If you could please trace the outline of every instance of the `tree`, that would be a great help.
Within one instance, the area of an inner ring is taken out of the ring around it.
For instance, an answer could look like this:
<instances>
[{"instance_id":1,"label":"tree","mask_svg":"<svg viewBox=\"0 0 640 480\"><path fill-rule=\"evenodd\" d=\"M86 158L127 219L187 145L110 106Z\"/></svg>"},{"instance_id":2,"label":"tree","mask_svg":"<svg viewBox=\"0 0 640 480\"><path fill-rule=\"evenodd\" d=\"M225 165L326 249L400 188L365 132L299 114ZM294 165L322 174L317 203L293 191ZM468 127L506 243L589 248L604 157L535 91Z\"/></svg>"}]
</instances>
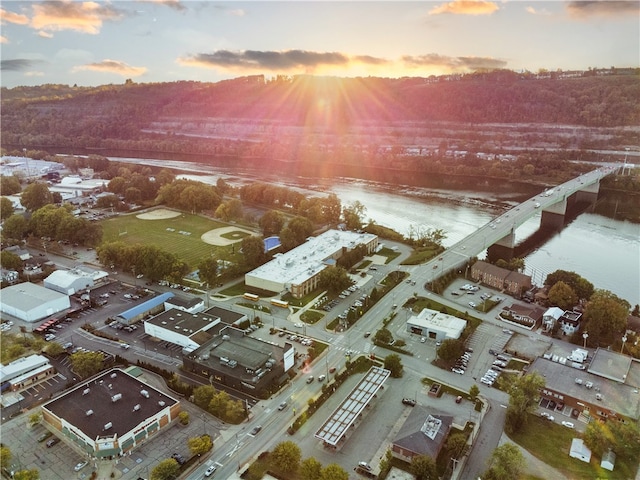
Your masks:
<instances>
[{"instance_id":1,"label":"tree","mask_svg":"<svg viewBox=\"0 0 640 480\"><path fill-rule=\"evenodd\" d=\"M303 480L320 480L322 472L322 464L318 460L313 457L309 457L301 462L299 471L301 476Z\"/></svg>"},{"instance_id":2,"label":"tree","mask_svg":"<svg viewBox=\"0 0 640 480\"><path fill-rule=\"evenodd\" d=\"M3 222L2 234L5 238L16 239L23 239L28 231L28 222L23 215L13 214Z\"/></svg>"},{"instance_id":3,"label":"tree","mask_svg":"<svg viewBox=\"0 0 640 480\"><path fill-rule=\"evenodd\" d=\"M475 401L477 398L480 392L479 387L475 384L474 384L470 387L469 394L470 398Z\"/></svg>"},{"instance_id":4,"label":"tree","mask_svg":"<svg viewBox=\"0 0 640 480\"><path fill-rule=\"evenodd\" d=\"M19 256L13 253L8 251L2 250L0 253L0 265L5 269L9 270L22 271L22 261Z\"/></svg>"},{"instance_id":5,"label":"tree","mask_svg":"<svg viewBox=\"0 0 640 480\"><path fill-rule=\"evenodd\" d=\"M235 198L229 200L220 204L216 210L215 215L218 218L220 218L225 221L229 221L233 219L237 219L241 218L242 214L242 204L240 200Z\"/></svg>"},{"instance_id":6,"label":"tree","mask_svg":"<svg viewBox=\"0 0 640 480\"><path fill-rule=\"evenodd\" d=\"M40 412L36 412L30 415L29 414L28 422L31 427L35 426L35 425L39 424L42 419L42 413Z\"/></svg>"},{"instance_id":7,"label":"tree","mask_svg":"<svg viewBox=\"0 0 640 480\"><path fill-rule=\"evenodd\" d=\"M4 469L8 469L10 467L12 458L12 454L10 450L7 446L1 444L0 449L0 468L4 470Z\"/></svg>"},{"instance_id":8,"label":"tree","mask_svg":"<svg viewBox=\"0 0 640 480\"><path fill-rule=\"evenodd\" d=\"M402 377L403 373L403 367L401 359L399 355L395 354L391 354L386 356L384 360L384 368L391 372L391 377L398 378Z\"/></svg>"},{"instance_id":9,"label":"tree","mask_svg":"<svg viewBox=\"0 0 640 480\"><path fill-rule=\"evenodd\" d=\"M347 271L344 268L335 266L328 266L320 272L318 283L321 288L333 293L341 292L350 286L352 282L348 275Z\"/></svg>"},{"instance_id":10,"label":"tree","mask_svg":"<svg viewBox=\"0 0 640 480\"><path fill-rule=\"evenodd\" d=\"M442 359L447 362L452 363L463 355L464 351L464 343L459 339L445 339L440 346L437 351L438 356Z\"/></svg>"},{"instance_id":11,"label":"tree","mask_svg":"<svg viewBox=\"0 0 640 480\"><path fill-rule=\"evenodd\" d=\"M13 214L14 210L13 203L7 198L3 196L0 199L0 221L8 218Z\"/></svg>"},{"instance_id":12,"label":"tree","mask_svg":"<svg viewBox=\"0 0 640 480\"><path fill-rule=\"evenodd\" d=\"M510 395L510 399L506 417L505 431L508 433L516 432L526 425L529 415L536 409L538 402L540 390L545 386L545 379L536 372L518 378L512 385L509 391Z\"/></svg>"},{"instance_id":13,"label":"tree","mask_svg":"<svg viewBox=\"0 0 640 480\"><path fill-rule=\"evenodd\" d=\"M522 454L517 446L511 443L505 443L494 450L491 459L490 468L482 476L483 479L496 480L511 480L519 478L524 469L526 462Z\"/></svg>"},{"instance_id":14,"label":"tree","mask_svg":"<svg viewBox=\"0 0 640 480\"><path fill-rule=\"evenodd\" d=\"M558 281L554 286L549 289L548 296L549 302L553 305L555 305L564 310L569 310L577 304L578 298L576 294L569 285L562 281Z\"/></svg>"},{"instance_id":15,"label":"tree","mask_svg":"<svg viewBox=\"0 0 640 480\"><path fill-rule=\"evenodd\" d=\"M339 465L335 463L332 463L323 468L320 478L320 480L349 480L349 474Z\"/></svg>"},{"instance_id":16,"label":"tree","mask_svg":"<svg viewBox=\"0 0 640 480\"><path fill-rule=\"evenodd\" d=\"M375 342L378 343L385 345L390 343L393 339L393 337L390 331L385 327L383 327L377 331L374 337Z\"/></svg>"},{"instance_id":17,"label":"tree","mask_svg":"<svg viewBox=\"0 0 640 480\"><path fill-rule=\"evenodd\" d=\"M589 282L576 273L562 270L558 270L546 276L545 284L550 290L557 282L561 281L570 286L578 297L578 299L584 299L588 300L594 292L594 286Z\"/></svg>"},{"instance_id":18,"label":"tree","mask_svg":"<svg viewBox=\"0 0 640 480\"><path fill-rule=\"evenodd\" d=\"M276 210L269 210L261 217L259 221L259 225L262 230L264 237L266 237L277 234L280 232L285 223L285 216L280 212Z\"/></svg>"},{"instance_id":19,"label":"tree","mask_svg":"<svg viewBox=\"0 0 640 480\"><path fill-rule=\"evenodd\" d=\"M263 264L268 258L265 252L264 240L260 237L254 236L249 236L242 239L241 246L242 244L242 252L244 256L245 263L248 268L252 269Z\"/></svg>"},{"instance_id":20,"label":"tree","mask_svg":"<svg viewBox=\"0 0 640 480\"><path fill-rule=\"evenodd\" d=\"M28 470L24 469L26 470L21 470L16 472L13 477L14 480L40 480L40 475L39 470L35 469Z\"/></svg>"},{"instance_id":21,"label":"tree","mask_svg":"<svg viewBox=\"0 0 640 480\"><path fill-rule=\"evenodd\" d=\"M205 282L211 286L215 286L217 281L218 275L218 260L212 256L201 261L201 262L198 266L198 275L201 281Z\"/></svg>"},{"instance_id":22,"label":"tree","mask_svg":"<svg viewBox=\"0 0 640 480\"><path fill-rule=\"evenodd\" d=\"M182 425L188 425L190 422L190 417L188 412L186 411L181 411L178 416L179 420Z\"/></svg>"},{"instance_id":23,"label":"tree","mask_svg":"<svg viewBox=\"0 0 640 480\"><path fill-rule=\"evenodd\" d=\"M301 457L301 449L297 444L291 441L285 441L277 444L271 455L271 457L278 468L284 472L294 472L299 468Z\"/></svg>"},{"instance_id":24,"label":"tree","mask_svg":"<svg viewBox=\"0 0 640 480\"><path fill-rule=\"evenodd\" d=\"M456 433L449 436L446 443L445 447L451 457L456 458L460 458L466 450L467 446L467 439L463 433Z\"/></svg>"},{"instance_id":25,"label":"tree","mask_svg":"<svg viewBox=\"0 0 640 480\"><path fill-rule=\"evenodd\" d=\"M13 195L19 193L22 189L18 178L14 176L10 176L0 175L0 191L4 195Z\"/></svg>"},{"instance_id":26,"label":"tree","mask_svg":"<svg viewBox=\"0 0 640 480\"><path fill-rule=\"evenodd\" d=\"M46 351L48 355L52 357L56 357L62 354L65 350L59 343L55 342L50 342L46 347Z\"/></svg>"},{"instance_id":27,"label":"tree","mask_svg":"<svg viewBox=\"0 0 640 480\"><path fill-rule=\"evenodd\" d=\"M70 356L72 370L78 375L83 378L88 377L102 370L104 367L102 353L90 351L88 352L78 352Z\"/></svg>"},{"instance_id":28,"label":"tree","mask_svg":"<svg viewBox=\"0 0 640 480\"><path fill-rule=\"evenodd\" d=\"M583 317L585 321L585 325L584 330L589 333L588 342L593 345L610 345L621 337L625 330L630 309L630 304L625 300L621 299L610 291L597 289L594 293L585 307Z\"/></svg>"},{"instance_id":29,"label":"tree","mask_svg":"<svg viewBox=\"0 0 640 480\"><path fill-rule=\"evenodd\" d=\"M594 454L601 456L610 449L614 451L619 458L624 458L628 459L637 458L640 453L640 430L637 425L631 422L627 423L612 421L603 422L597 421L593 421L588 424L584 434L584 439L586 446L590 448Z\"/></svg>"},{"instance_id":30,"label":"tree","mask_svg":"<svg viewBox=\"0 0 640 480\"><path fill-rule=\"evenodd\" d=\"M193 390L194 403L201 408L206 410L215 392L215 390L212 386L208 385L203 385L198 387Z\"/></svg>"},{"instance_id":31,"label":"tree","mask_svg":"<svg viewBox=\"0 0 640 480\"><path fill-rule=\"evenodd\" d=\"M436 480L439 478L437 473L435 461L431 457L427 455L417 455L412 458L410 468L411 473L415 476L416 480Z\"/></svg>"},{"instance_id":32,"label":"tree","mask_svg":"<svg viewBox=\"0 0 640 480\"><path fill-rule=\"evenodd\" d=\"M27 186L22 193L20 203L28 210L33 212L46 205L53 203L53 197L46 184L42 183L34 183Z\"/></svg>"},{"instance_id":33,"label":"tree","mask_svg":"<svg viewBox=\"0 0 640 480\"><path fill-rule=\"evenodd\" d=\"M172 458L162 461L151 470L150 480L172 480L177 478L180 470L180 466L176 460Z\"/></svg>"},{"instance_id":34,"label":"tree","mask_svg":"<svg viewBox=\"0 0 640 480\"><path fill-rule=\"evenodd\" d=\"M347 229L352 230L357 230L361 229L364 221L364 215L366 211L366 207L360 202L356 200L348 206L344 206L342 214Z\"/></svg>"},{"instance_id":35,"label":"tree","mask_svg":"<svg viewBox=\"0 0 640 480\"><path fill-rule=\"evenodd\" d=\"M206 434L201 436L196 437L192 437L187 440L187 444L189 449L192 454L199 456L209 451L213 448L213 443L211 437Z\"/></svg>"}]
</instances>

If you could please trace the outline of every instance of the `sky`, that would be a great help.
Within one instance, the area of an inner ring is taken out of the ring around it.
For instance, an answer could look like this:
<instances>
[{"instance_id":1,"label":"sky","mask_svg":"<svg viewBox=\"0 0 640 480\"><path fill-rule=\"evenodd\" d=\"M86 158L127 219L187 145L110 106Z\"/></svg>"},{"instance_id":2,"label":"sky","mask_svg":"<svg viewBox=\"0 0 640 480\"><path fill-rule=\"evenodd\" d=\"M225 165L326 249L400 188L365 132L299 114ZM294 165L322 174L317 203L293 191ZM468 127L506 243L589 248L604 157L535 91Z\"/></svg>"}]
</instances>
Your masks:
<instances>
[{"instance_id":1,"label":"sky","mask_svg":"<svg viewBox=\"0 0 640 480\"><path fill-rule=\"evenodd\" d=\"M472 72L481 69L508 69L516 71L562 70L640 66L640 1L535 1L517 0L481 1L458 0L448 1L287 1L228 2L177 0L87 1L1 1L0 6L0 86L9 87L51 84L89 86L123 83L129 79L137 83L168 82L187 80L211 82L248 75L262 74L267 76L307 74L346 77L366 76L391 77L441 75Z\"/></svg>"}]
</instances>

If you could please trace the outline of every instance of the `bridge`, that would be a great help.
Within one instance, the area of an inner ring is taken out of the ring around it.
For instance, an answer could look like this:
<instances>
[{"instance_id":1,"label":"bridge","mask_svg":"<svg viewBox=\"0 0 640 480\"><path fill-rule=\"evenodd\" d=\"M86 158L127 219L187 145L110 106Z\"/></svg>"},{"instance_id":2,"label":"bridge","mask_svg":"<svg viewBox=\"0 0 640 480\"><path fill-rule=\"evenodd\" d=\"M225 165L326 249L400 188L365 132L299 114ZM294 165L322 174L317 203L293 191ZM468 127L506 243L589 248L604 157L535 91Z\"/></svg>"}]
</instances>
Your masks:
<instances>
[{"instance_id":1,"label":"bridge","mask_svg":"<svg viewBox=\"0 0 640 480\"><path fill-rule=\"evenodd\" d=\"M599 190L600 180L624 167L620 165L602 167L584 174L535 196L514 207L482 226L473 233L449 248L438 257L425 264L420 280L431 282L451 270L465 268L470 259L489 248L496 249L501 253L501 258L510 259L515 245L515 232L518 227L536 214L541 211L541 226L559 229L564 223L564 217L568 204L578 202L595 204Z\"/></svg>"}]
</instances>

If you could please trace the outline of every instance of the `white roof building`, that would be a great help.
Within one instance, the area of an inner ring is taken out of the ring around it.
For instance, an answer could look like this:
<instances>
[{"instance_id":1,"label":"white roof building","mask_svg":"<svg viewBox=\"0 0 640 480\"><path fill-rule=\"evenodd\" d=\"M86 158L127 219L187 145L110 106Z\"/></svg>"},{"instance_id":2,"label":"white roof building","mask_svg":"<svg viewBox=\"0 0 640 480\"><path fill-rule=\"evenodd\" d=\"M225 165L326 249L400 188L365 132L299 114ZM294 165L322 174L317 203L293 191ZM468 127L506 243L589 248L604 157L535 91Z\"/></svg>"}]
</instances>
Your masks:
<instances>
[{"instance_id":1,"label":"white roof building","mask_svg":"<svg viewBox=\"0 0 640 480\"><path fill-rule=\"evenodd\" d=\"M80 291L90 289L94 284L93 278L88 274L79 270L74 269L69 271L63 270L57 270L51 273L43 282L44 287L68 295L72 295Z\"/></svg>"},{"instance_id":2,"label":"white roof building","mask_svg":"<svg viewBox=\"0 0 640 480\"><path fill-rule=\"evenodd\" d=\"M49 364L49 360L45 357L41 355L34 354L27 357L21 357L6 365L0 364L0 383L4 383L40 367Z\"/></svg>"},{"instance_id":3,"label":"white roof building","mask_svg":"<svg viewBox=\"0 0 640 480\"><path fill-rule=\"evenodd\" d=\"M591 450L585 445L583 440L575 437L572 441L570 451L570 457L579 459L584 462L589 463L591 458Z\"/></svg>"},{"instance_id":4,"label":"white roof building","mask_svg":"<svg viewBox=\"0 0 640 480\"><path fill-rule=\"evenodd\" d=\"M6 287L0 291L0 311L7 314L28 322L34 322L42 319L64 310L70 308L70 301L68 296L58 292L27 282Z\"/></svg>"},{"instance_id":5,"label":"white roof building","mask_svg":"<svg viewBox=\"0 0 640 480\"><path fill-rule=\"evenodd\" d=\"M368 255L376 251L378 237L376 235L349 231L330 230L316 237L311 237L303 244L284 254L277 254L273 260L244 275L246 285L274 292L290 291L297 298L302 297L317 287L317 275L329 265L334 265L337 259L341 257L344 250L349 251L360 245L365 246Z\"/></svg>"},{"instance_id":6,"label":"white roof building","mask_svg":"<svg viewBox=\"0 0 640 480\"><path fill-rule=\"evenodd\" d=\"M428 338L441 341L447 339L459 339L467 323L467 321L451 315L428 309L423 309L419 314L413 316L408 319L406 328L408 332L419 334Z\"/></svg>"}]
</instances>

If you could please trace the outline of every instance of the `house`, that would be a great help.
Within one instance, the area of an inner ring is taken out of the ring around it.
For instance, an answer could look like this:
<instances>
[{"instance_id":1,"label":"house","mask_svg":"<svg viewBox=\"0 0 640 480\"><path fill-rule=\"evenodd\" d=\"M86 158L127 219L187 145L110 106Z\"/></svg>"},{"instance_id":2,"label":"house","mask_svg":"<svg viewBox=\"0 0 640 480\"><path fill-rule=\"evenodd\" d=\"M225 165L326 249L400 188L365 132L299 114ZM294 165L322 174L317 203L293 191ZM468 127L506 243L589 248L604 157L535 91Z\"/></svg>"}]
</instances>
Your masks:
<instances>
[{"instance_id":1,"label":"house","mask_svg":"<svg viewBox=\"0 0 640 480\"><path fill-rule=\"evenodd\" d=\"M417 315L413 315L407 321L405 331L435 340L439 341L443 341L447 339L459 339L467 325L467 321L454 316L442 313L435 310L428 309L424 309Z\"/></svg>"},{"instance_id":2,"label":"house","mask_svg":"<svg viewBox=\"0 0 640 480\"><path fill-rule=\"evenodd\" d=\"M25 249L18 247L20 246L14 245L16 246L11 246L4 249L4 251L12 253L20 258L20 260L25 261L31 258L32 258L30 253Z\"/></svg>"},{"instance_id":3,"label":"house","mask_svg":"<svg viewBox=\"0 0 640 480\"><path fill-rule=\"evenodd\" d=\"M564 334L565 335L570 335L574 333L579 330L581 322L581 318L582 314L578 312L570 311L565 311L559 320L560 327Z\"/></svg>"},{"instance_id":4,"label":"house","mask_svg":"<svg viewBox=\"0 0 640 480\"><path fill-rule=\"evenodd\" d=\"M546 332L551 332L556 324L565 312L558 307L550 307L543 315L542 321L543 325L543 330Z\"/></svg>"},{"instance_id":5,"label":"house","mask_svg":"<svg viewBox=\"0 0 640 480\"><path fill-rule=\"evenodd\" d=\"M615 453L611 450L609 450L605 453L604 453L601 461L600 466L605 469L611 471L613 471L615 464L616 457Z\"/></svg>"},{"instance_id":6,"label":"house","mask_svg":"<svg viewBox=\"0 0 640 480\"><path fill-rule=\"evenodd\" d=\"M415 406L401 427L396 437L392 443L391 451L393 456L409 463L415 456L426 455L435 460L443 446L449 433L453 420L453 416L442 415L435 412L419 406Z\"/></svg>"},{"instance_id":7,"label":"house","mask_svg":"<svg viewBox=\"0 0 640 480\"><path fill-rule=\"evenodd\" d=\"M529 304L529 305L512 304L512 305L503 307L503 311L501 312L501 316L509 320L512 320L529 328L532 328L537 325L542 321L544 313L544 309L536 305Z\"/></svg>"},{"instance_id":8,"label":"house","mask_svg":"<svg viewBox=\"0 0 640 480\"><path fill-rule=\"evenodd\" d=\"M16 282L19 278L19 274L16 270L1 269L0 272L1 277L1 281L4 282L11 284Z\"/></svg>"},{"instance_id":9,"label":"house","mask_svg":"<svg viewBox=\"0 0 640 480\"><path fill-rule=\"evenodd\" d=\"M570 457L579 459L584 462L589 463L591 458L591 450L585 445L583 440L579 438L573 438L571 445L570 452Z\"/></svg>"}]
</instances>

